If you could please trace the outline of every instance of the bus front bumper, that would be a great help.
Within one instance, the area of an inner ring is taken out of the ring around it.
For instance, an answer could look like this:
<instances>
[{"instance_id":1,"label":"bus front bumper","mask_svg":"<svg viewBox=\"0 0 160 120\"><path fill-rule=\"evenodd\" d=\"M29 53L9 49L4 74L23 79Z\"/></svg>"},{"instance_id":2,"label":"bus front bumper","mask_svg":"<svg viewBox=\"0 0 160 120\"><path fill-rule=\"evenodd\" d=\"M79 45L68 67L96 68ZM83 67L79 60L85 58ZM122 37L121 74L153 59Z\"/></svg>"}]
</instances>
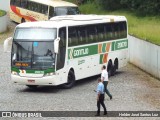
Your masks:
<instances>
[{"instance_id":1,"label":"bus front bumper","mask_svg":"<svg viewBox=\"0 0 160 120\"><path fill-rule=\"evenodd\" d=\"M52 75L54 76L49 76L38 78L23 77L21 77L17 75L11 75L11 81L14 83L22 85L48 85L52 86L59 85L58 83L58 79L57 81L56 76Z\"/></svg>"}]
</instances>

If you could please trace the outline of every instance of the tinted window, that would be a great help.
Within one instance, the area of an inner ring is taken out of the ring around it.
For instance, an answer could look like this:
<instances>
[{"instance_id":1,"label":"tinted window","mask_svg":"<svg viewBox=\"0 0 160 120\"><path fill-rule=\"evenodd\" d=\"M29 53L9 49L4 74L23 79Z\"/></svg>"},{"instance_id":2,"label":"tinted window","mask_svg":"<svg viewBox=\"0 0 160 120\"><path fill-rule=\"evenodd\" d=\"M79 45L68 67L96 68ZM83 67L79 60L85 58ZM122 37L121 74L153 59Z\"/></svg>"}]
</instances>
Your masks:
<instances>
[{"instance_id":1,"label":"tinted window","mask_svg":"<svg viewBox=\"0 0 160 120\"><path fill-rule=\"evenodd\" d=\"M59 43L59 54L57 54L57 68L56 66L57 70L58 70L64 67L65 60L66 50L66 28L64 27L65 28L60 28L59 31L60 42Z\"/></svg>"},{"instance_id":2,"label":"tinted window","mask_svg":"<svg viewBox=\"0 0 160 120\"><path fill-rule=\"evenodd\" d=\"M104 41L114 40L117 39L126 38L127 36L127 27L126 22L118 22L116 23L109 23L97 24L91 25L79 26L69 27L69 33L68 42L69 46L73 46L85 44L94 43Z\"/></svg>"},{"instance_id":3,"label":"tinted window","mask_svg":"<svg viewBox=\"0 0 160 120\"><path fill-rule=\"evenodd\" d=\"M22 0L21 3L21 7L23 8L27 8L28 3L27 0Z\"/></svg>"},{"instance_id":4,"label":"tinted window","mask_svg":"<svg viewBox=\"0 0 160 120\"><path fill-rule=\"evenodd\" d=\"M55 14L56 16L67 15L75 15L80 13L78 9L78 7L56 7L55 10Z\"/></svg>"},{"instance_id":5,"label":"tinted window","mask_svg":"<svg viewBox=\"0 0 160 120\"><path fill-rule=\"evenodd\" d=\"M97 36L97 30L96 25L88 25L87 28L87 33L89 40L89 41L86 42L88 43L92 43L98 41Z\"/></svg>"},{"instance_id":6,"label":"tinted window","mask_svg":"<svg viewBox=\"0 0 160 120\"><path fill-rule=\"evenodd\" d=\"M102 41L106 40L105 37L105 35L104 24L98 24L97 27L97 31L98 41Z\"/></svg>"},{"instance_id":7,"label":"tinted window","mask_svg":"<svg viewBox=\"0 0 160 120\"><path fill-rule=\"evenodd\" d=\"M78 28L77 26L78 32L78 40L79 44L87 44L88 43L87 30L87 26L79 26Z\"/></svg>"},{"instance_id":8,"label":"tinted window","mask_svg":"<svg viewBox=\"0 0 160 120\"><path fill-rule=\"evenodd\" d=\"M49 18L53 17L54 15L54 8L50 6L49 11Z\"/></svg>"},{"instance_id":9,"label":"tinted window","mask_svg":"<svg viewBox=\"0 0 160 120\"><path fill-rule=\"evenodd\" d=\"M28 9L32 11L38 12L43 14L47 14L48 12L48 6L37 3L36 3L29 1L28 2Z\"/></svg>"},{"instance_id":10,"label":"tinted window","mask_svg":"<svg viewBox=\"0 0 160 120\"><path fill-rule=\"evenodd\" d=\"M76 27L70 27L69 30L68 38L68 42L69 46L73 46L78 45L78 40Z\"/></svg>"}]
</instances>

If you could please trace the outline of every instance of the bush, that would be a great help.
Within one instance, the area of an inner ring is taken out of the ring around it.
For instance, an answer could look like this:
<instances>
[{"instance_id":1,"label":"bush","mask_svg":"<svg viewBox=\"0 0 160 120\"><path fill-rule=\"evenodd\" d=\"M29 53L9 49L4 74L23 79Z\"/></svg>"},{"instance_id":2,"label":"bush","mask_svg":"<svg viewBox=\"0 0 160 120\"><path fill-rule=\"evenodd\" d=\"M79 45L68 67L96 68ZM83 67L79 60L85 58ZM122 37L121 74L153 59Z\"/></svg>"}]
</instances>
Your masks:
<instances>
[{"instance_id":1,"label":"bush","mask_svg":"<svg viewBox=\"0 0 160 120\"><path fill-rule=\"evenodd\" d=\"M108 10L116 10L121 8L120 0L96 0L96 3L102 7L103 9Z\"/></svg>"},{"instance_id":2,"label":"bush","mask_svg":"<svg viewBox=\"0 0 160 120\"><path fill-rule=\"evenodd\" d=\"M0 11L0 17L5 15L7 13L5 11L1 10Z\"/></svg>"},{"instance_id":3,"label":"bush","mask_svg":"<svg viewBox=\"0 0 160 120\"><path fill-rule=\"evenodd\" d=\"M144 15L142 16L151 15L160 15L160 1L158 0L144 0L146 1L142 0L95 0L96 4L98 4L102 9L107 10L114 10L125 9L133 11L139 15Z\"/></svg>"}]
</instances>

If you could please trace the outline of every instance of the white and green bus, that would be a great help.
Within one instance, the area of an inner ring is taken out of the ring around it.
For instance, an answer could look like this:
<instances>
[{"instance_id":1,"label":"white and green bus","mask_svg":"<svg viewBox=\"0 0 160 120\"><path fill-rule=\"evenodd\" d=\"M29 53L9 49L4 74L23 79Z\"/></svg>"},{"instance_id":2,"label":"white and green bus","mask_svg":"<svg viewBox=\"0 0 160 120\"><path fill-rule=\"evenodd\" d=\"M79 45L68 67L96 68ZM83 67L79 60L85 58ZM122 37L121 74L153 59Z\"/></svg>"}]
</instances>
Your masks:
<instances>
[{"instance_id":1,"label":"white and green bus","mask_svg":"<svg viewBox=\"0 0 160 120\"><path fill-rule=\"evenodd\" d=\"M48 21L30 22L20 24L16 27L15 32L13 38L11 54L11 80L15 83L26 85L30 87L34 87L40 85L62 85L66 88L70 88L74 85L75 81L92 76L100 74L102 65L106 65L109 75L114 75L117 69L126 65L128 56L127 21L124 16L93 15L72 15L70 16L59 16L55 17ZM7 52L7 46L9 39L4 42L4 48Z\"/></svg>"}]
</instances>

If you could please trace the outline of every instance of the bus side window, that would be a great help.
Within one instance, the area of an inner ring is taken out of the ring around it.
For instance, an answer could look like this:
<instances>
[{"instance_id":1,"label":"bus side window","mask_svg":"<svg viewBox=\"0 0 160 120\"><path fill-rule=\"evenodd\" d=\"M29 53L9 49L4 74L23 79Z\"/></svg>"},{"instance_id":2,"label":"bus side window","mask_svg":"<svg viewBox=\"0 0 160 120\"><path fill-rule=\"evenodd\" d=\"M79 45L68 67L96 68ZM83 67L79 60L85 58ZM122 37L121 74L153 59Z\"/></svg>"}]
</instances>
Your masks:
<instances>
[{"instance_id":1,"label":"bus side window","mask_svg":"<svg viewBox=\"0 0 160 120\"><path fill-rule=\"evenodd\" d=\"M69 27L69 28L68 32L69 31L68 35L69 41L69 46L74 46L78 45L77 32L76 27Z\"/></svg>"},{"instance_id":2,"label":"bus side window","mask_svg":"<svg viewBox=\"0 0 160 120\"><path fill-rule=\"evenodd\" d=\"M41 13L42 5L41 4L37 4L37 12Z\"/></svg>"},{"instance_id":3,"label":"bus side window","mask_svg":"<svg viewBox=\"0 0 160 120\"><path fill-rule=\"evenodd\" d=\"M48 6L44 5L42 5L42 8L41 13L45 14L46 16L48 13Z\"/></svg>"},{"instance_id":4,"label":"bus side window","mask_svg":"<svg viewBox=\"0 0 160 120\"><path fill-rule=\"evenodd\" d=\"M120 37L123 38L127 37L126 22L120 22Z\"/></svg>"},{"instance_id":5,"label":"bus side window","mask_svg":"<svg viewBox=\"0 0 160 120\"><path fill-rule=\"evenodd\" d=\"M113 38L113 36L112 31L113 31L112 27L112 23L108 23L106 24L105 25L105 39L108 40L112 40Z\"/></svg>"},{"instance_id":6,"label":"bus side window","mask_svg":"<svg viewBox=\"0 0 160 120\"><path fill-rule=\"evenodd\" d=\"M34 2L28 1L28 9L32 11L33 11L34 8L33 3Z\"/></svg>"},{"instance_id":7,"label":"bus side window","mask_svg":"<svg viewBox=\"0 0 160 120\"><path fill-rule=\"evenodd\" d=\"M21 6L21 1L19 0L15 0L15 4L13 4L19 7Z\"/></svg>"},{"instance_id":8,"label":"bus side window","mask_svg":"<svg viewBox=\"0 0 160 120\"><path fill-rule=\"evenodd\" d=\"M49 9L49 18L53 17L54 15L54 8L50 6Z\"/></svg>"},{"instance_id":9,"label":"bus side window","mask_svg":"<svg viewBox=\"0 0 160 120\"><path fill-rule=\"evenodd\" d=\"M65 61L66 49L66 28L64 27L62 28L60 28L59 31L60 42L59 43L59 54L57 56L57 68L56 66L57 70L58 70L63 68L64 66Z\"/></svg>"},{"instance_id":10,"label":"bus side window","mask_svg":"<svg viewBox=\"0 0 160 120\"><path fill-rule=\"evenodd\" d=\"M119 22L118 22L113 25L114 29L114 39L118 39L119 37Z\"/></svg>"},{"instance_id":11,"label":"bus side window","mask_svg":"<svg viewBox=\"0 0 160 120\"><path fill-rule=\"evenodd\" d=\"M12 5L16 5L16 1L15 0L11 0L10 4Z\"/></svg>"},{"instance_id":12,"label":"bus side window","mask_svg":"<svg viewBox=\"0 0 160 120\"><path fill-rule=\"evenodd\" d=\"M93 43L97 41L97 35L96 30L97 32L96 27L95 25L89 25L87 28L88 42L89 43Z\"/></svg>"},{"instance_id":13,"label":"bus side window","mask_svg":"<svg viewBox=\"0 0 160 120\"><path fill-rule=\"evenodd\" d=\"M86 28L82 26L79 26L78 29L78 33L77 31L78 37L78 43L82 45L82 44L86 44Z\"/></svg>"},{"instance_id":14,"label":"bus side window","mask_svg":"<svg viewBox=\"0 0 160 120\"><path fill-rule=\"evenodd\" d=\"M104 24L101 24L97 25L97 31L98 37L98 41L106 41L105 37Z\"/></svg>"},{"instance_id":15,"label":"bus side window","mask_svg":"<svg viewBox=\"0 0 160 120\"><path fill-rule=\"evenodd\" d=\"M27 8L27 0L22 0L21 3L21 7L23 8Z\"/></svg>"}]
</instances>

